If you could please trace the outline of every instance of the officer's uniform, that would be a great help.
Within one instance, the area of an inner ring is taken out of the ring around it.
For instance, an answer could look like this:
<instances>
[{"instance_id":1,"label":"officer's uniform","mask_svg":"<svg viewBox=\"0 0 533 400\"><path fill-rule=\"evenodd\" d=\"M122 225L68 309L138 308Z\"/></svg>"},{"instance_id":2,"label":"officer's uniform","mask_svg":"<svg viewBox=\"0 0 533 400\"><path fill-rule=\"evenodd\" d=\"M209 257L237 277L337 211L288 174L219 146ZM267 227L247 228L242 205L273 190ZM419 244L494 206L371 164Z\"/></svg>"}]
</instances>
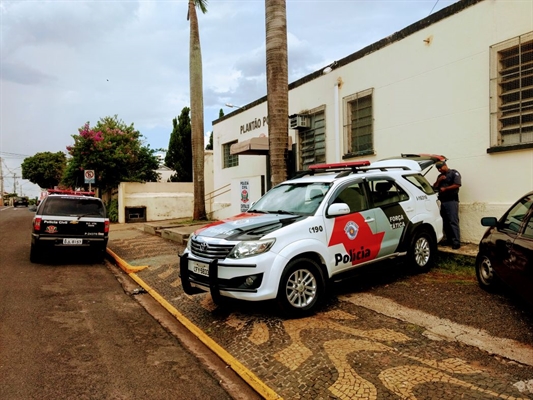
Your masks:
<instances>
[{"instance_id":1,"label":"officer's uniform","mask_svg":"<svg viewBox=\"0 0 533 400\"><path fill-rule=\"evenodd\" d=\"M453 247L460 246L459 211L459 188L455 189L442 192L438 192L439 199L441 202L441 215L443 219L443 226L447 241L451 243ZM454 184L461 185L461 176L459 172L453 169L449 169L446 173L441 173L441 175L445 175L445 179L439 182L439 187L447 187Z\"/></svg>"}]
</instances>

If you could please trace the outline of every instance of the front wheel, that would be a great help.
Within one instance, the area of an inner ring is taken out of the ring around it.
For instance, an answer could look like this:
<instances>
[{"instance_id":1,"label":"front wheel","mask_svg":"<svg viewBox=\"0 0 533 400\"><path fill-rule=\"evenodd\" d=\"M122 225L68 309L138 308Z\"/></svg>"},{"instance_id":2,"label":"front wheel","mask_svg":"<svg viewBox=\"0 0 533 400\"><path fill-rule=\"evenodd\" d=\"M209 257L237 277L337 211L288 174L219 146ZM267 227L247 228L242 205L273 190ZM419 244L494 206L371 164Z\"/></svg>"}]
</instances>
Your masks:
<instances>
[{"instance_id":1,"label":"front wheel","mask_svg":"<svg viewBox=\"0 0 533 400\"><path fill-rule=\"evenodd\" d=\"M409 258L410 264L415 272L425 272L430 269L434 261L434 255L436 251L436 245L433 236L426 230L420 230L414 233L409 250Z\"/></svg>"},{"instance_id":2,"label":"front wheel","mask_svg":"<svg viewBox=\"0 0 533 400\"><path fill-rule=\"evenodd\" d=\"M290 317L302 317L312 313L322 301L325 294L325 282L319 265L315 260L308 258L299 258L291 261L287 266L282 276L278 291L277 300L283 312Z\"/></svg>"},{"instance_id":3,"label":"front wheel","mask_svg":"<svg viewBox=\"0 0 533 400\"><path fill-rule=\"evenodd\" d=\"M487 255L483 254L479 254L477 258L475 267L476 271L476 275L479 286L483 289L490 292L495 291L498 287L499 283L493 269L491 261Z\"/></svg>"}]
</instances>

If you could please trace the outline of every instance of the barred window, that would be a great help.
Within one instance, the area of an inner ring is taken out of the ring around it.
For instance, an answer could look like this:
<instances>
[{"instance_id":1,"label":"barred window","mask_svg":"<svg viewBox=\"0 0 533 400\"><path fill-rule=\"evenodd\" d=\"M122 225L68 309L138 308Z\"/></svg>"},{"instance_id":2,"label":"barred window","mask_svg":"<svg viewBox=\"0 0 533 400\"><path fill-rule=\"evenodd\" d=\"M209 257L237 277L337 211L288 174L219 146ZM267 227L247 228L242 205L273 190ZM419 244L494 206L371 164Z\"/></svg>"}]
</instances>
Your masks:
<instances>
[{"instance_id":1,"label":"barred window","mask_svg":"<svg viewBox=\"0 0 533 400\"><path fill-rule=\"evenodd\" d=\"M227 168L234 167L239 165L239 160L238 155L233 155L230 153L230 149L231 145L232 145L238 142L239 141L233 141L222 145L223 149L223 168Z\"/></svg>"},{"instance_id":2,"label":"barred window","mask_svg":"<svg viewBox=\"0 0 533 400\"><path fill-rule=\"evenodd\" d=\"M491 47L491 80L490 84L491 96L491 146L508 146L529 143L533 143L533 32Z\"/></svg>"},{"instance_id":3,"label":"barred window","mask_svg":"<svg viewBox=\"0 0 533 400\"><path fill-rule=\"evenodd\" d=\"M306 170L310 165L324 163L326 162L325 126L325 116L324 111L310 115L310 128L299 131L299 152L300 156L299 161L299 170Z\"/></svg>"},{"instance_id":4,"label":"barred window","mask_svg":"<svg viewBox=\"0 0 533 400\"><path fill-rule=\"evenodd\" d=\"M373 137L373 90L369 89L344 98L344 123L345 157L374 154Z\"/></svg>"}]
</instances>

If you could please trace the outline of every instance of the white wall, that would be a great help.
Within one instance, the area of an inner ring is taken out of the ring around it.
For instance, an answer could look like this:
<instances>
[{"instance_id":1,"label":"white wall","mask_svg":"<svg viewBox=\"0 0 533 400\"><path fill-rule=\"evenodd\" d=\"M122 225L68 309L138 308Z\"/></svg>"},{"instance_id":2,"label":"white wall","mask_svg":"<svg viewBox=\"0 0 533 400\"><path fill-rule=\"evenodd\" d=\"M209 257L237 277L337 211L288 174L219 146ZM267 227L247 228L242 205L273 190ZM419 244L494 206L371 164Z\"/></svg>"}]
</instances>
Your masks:
<instances>
[{"instance_id":1,"label":"white wall","mask_svg":"<svg viewBox=\"0 0 533 400\"><path fill-rule=\"evenodd\" d=\"M463 180L460 211L462 241L478 242L485 229L478 222L483 215L500 216L510 204L520 196L533 188L533 148L487 154L490 143L489 73L490 69L490 46L523 34L533 30L533 1L486 0L451 15L391 44L289 91L289 115L326 105L327 162L337 162L338 147L344 155L343 143L338 142L333 128L338 117L342 137L343 116L342 99L361 91L373 88L374 125L374 155L362 158L372 161L405 153L430 153L446 155L449 166L461 172ZM240 134L241 125L266 115L267 105L263 102L214 124L215 168L214 178L218 185L234 182L241 177L266 174L262 156L239 156L239 167L224 169L216 169L222 166L221 154L222 144L236 139L240 141L268 132L267 127ZM226 197L233 203L238 201L238 194L232 190ZM432 171L427 177L432 184L436 174ZM288 130L296 142L295 131ZM341 82L337 93L334 85ZM334 97L338 93L338 109Z\"/></svg>"},{"instance_id":2,"label":"white wall","mask_svg":"<svg viewBox=\"0 0 533 400\"><path fill-rule=\"evenodd\" d=\"M122 223L126 222L126 207L138 207L142 206L146 207L146 221L153 221L184 218L192 218L193 213L194 191L194 184L191 182L149 182L145 183L123 182L119 184L118 197L118 212L119 210L118 222ZM204 157L204 183L206 195L213 191L213 151L206 151ZM210 203L206 201L206 212L210 212L214 206Z\"/></svg>"}]
</instances>

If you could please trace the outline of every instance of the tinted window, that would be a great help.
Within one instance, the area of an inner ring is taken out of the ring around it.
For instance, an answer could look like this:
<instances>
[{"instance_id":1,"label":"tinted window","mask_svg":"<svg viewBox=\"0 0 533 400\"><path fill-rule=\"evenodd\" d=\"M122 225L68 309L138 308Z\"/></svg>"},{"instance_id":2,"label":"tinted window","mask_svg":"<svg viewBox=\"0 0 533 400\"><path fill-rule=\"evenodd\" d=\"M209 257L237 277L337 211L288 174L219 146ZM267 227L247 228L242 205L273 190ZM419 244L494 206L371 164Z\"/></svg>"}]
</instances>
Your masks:
<instances>
[{"instance_id":1,"label":"tinted window","mask_svg":"<svg viewBox=\"0 0 533 400\"><path fill-rule=\"evenodd\" d=\"M383 179L381 180L373 180L369 182L372 197L375 205L378 206L383 206L396 203L410 199L406 192L393 181Z\"/></svg>"},{"instance_id":2,"label":"tinted window","mask_svg":"<svg viewBox=\"0 0 533 400\"><path fill-rule=\"evenodd\" d=\"M517 233L519 232L523 221L533 204L533 195L530 195L523 198L512 207L502 220L501 229L508 230Z\"/></svg>"},{"instance_id":3,"label":"tinted window","mask_svg":"<svg viewBox=\"0 0 533 400\"><path fill-rule=\"evenodd\" d=\"M42 214L46 215L69 216L86 216L105 217L105 210L101 201L96 199L80 198L79 199L73 198L58 198L48 197L43 206Z\"/></svg>"},{"instance_id":4,"label":"tinted window","mask_svg":"<svg viewBox=\"0 0 533 400\"><path fill-rule=\"evenodd\" d=\"M368 209L368 206L366 197L360 183L354 183L342 189L336 197L333 203L346 203L349 207L351 212L359 212Z\"/></svg>"},{"instance_id":5,"label":"tinted window","mask_svg":"<svg viewBox=\"0 0 533 400\"><path fill-rule=\"evenodd\" d=\"M529 239L533 239L533 214L526 223L525 226L525 228L523 234L523 236L529 238Z\"/></svg>"},{"instance_id":6,"label":"tinted window","mask_svg":"<svg viewBox=\"0 0 533 400\"><path fill-rule=\"evenodd\" d=\"M434 192L433 188L432 187L429 183L426 178L421 175L408 175L403 177L405 178L405 179L422 191L427 194L433 194Z\"/></svg>"}]
</instances>

